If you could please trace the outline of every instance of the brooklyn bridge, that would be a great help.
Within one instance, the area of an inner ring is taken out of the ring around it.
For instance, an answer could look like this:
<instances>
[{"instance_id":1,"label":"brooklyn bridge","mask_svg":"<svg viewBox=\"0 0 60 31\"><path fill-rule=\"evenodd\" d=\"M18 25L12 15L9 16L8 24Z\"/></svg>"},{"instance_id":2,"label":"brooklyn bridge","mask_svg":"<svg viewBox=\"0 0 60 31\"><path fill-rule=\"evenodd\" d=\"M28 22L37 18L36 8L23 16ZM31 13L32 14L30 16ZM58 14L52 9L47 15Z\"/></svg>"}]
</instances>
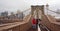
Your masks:
<instances>
[{"instance_id":1,"label":"brooklyn bridge","mask_svg":"<svg viewBox=\"0 0 60 31\"><path fill-rule=\"evenodd\" d=\"M2 21L7 21L5 20L10 21L12 22L10 23L5 23L0 25L0 31L60 31L60 24L59 20L56 19L55 16L53 16L47 13L49 12L47 11L50 11L54 13L60 14L60 13L54 11L49 9L48 7L50 7L48 5L31 5L31 8L29 8L26 10L22 12L26 14L25 15L21 21L18 19L0 19ZM35 29L32 27L33 23L32 25L32 20L33 18L40 19L42 20L37 23L40 23L40 25L38 24L36 29ZM46 11L47 14L45 14L45 8L47 12ZM14 20L16 22L11 21ZM46 6L46 8L44 7ZM1 16L1 18L2 18L2 17Z\"/></svg>"}]
</instances>

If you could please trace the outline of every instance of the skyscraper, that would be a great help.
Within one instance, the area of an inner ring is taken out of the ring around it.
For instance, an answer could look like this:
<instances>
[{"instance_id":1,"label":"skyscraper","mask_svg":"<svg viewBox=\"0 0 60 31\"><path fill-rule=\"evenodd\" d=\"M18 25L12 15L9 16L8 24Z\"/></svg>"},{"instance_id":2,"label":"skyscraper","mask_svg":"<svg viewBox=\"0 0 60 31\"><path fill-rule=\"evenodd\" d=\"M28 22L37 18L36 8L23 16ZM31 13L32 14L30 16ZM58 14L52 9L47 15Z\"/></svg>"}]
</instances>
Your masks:
<instances>
[{"instance_id":1,"label":"skyscraper","mask_svg":"<svg viewBox=\"0 0 60 31\"><path fill-rule=\"evenodd\" d=\"M8 11L4 11L6 12L2 12L1 15L2 16L8 16Z\"/></svg>"}]
</instances>

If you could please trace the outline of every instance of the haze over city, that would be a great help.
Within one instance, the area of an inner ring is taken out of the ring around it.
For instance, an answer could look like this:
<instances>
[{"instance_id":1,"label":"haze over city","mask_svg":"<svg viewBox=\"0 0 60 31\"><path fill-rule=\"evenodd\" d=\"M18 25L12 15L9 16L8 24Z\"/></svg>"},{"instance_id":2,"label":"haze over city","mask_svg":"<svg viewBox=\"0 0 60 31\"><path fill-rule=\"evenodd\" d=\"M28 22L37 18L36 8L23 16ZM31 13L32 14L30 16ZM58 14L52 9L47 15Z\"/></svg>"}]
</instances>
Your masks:
<instances>
[{"instance_id":1,"label":"haze over city","mask_svg":"<svg viewBox=\"0 0 60 31\"><path fill-rule=\"evenodd\" d=\"M41 5L46 5L48 3L50 7L49 8L53 10L59 9L60 7L60 1L59 3L60 0L0 0L0 12L4 11L13 12L11 11L16 12L18 10L23 11L29 8L30 8L31 5L38 5L36 4Z\"/></svg>"}]
</instances>

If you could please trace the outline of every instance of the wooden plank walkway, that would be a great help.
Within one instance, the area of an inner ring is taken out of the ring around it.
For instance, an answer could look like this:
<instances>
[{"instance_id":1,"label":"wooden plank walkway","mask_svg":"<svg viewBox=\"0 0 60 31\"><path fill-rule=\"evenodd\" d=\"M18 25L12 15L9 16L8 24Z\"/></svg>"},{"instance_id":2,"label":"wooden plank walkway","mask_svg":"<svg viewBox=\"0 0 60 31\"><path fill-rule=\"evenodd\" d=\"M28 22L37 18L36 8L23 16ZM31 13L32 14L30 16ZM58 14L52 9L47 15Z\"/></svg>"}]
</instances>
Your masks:
<instances>
[{"instance_id":1,"label":"wooden plank walkway","mask_svg":"<svg viewBox=\"0 0 60 31\"><path fill-rule=\"evenodd\" d=\"M46 29L38 26L38 28L34 29L32 27L28 30L26 31L48 31Z\"/></svg>"},{"instance_id":2,"label":"wooden plank walkway","mask_svg":"<svg viewBox=\"0 0 60 31\"><path fill-rule=\"evenodd\" d=\"M32 27L28 30L26 31L38 31L37 27L36 29L33 29Z\"/></svg>"}]
</instances>

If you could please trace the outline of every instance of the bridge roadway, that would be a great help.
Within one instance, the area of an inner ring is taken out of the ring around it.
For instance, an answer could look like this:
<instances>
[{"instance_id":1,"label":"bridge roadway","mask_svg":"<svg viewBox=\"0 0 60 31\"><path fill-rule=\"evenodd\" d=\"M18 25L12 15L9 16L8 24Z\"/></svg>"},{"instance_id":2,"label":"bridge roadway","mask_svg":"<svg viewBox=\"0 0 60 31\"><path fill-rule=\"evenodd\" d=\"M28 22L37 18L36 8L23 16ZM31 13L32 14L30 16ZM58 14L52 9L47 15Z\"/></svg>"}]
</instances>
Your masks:
<instances>
[{"instance_id":1,"label":"bridge roadway","mask_svg":"<svg viewBox=\"0 0 60 31\"><path fill-rule=\"evenodd\" d=\"M10 30L15 31L38 31L39 29L45 31L45 29L40 28L42 27L39 28L39 27L36 29L32 29L31 21L31 17L30 19L31 15L28 15L24 20L26 21L20 22L16 22L12 23L2 24L0 26L0 31L12 31ZM48 17L47 19L44 15L43 17L45 18L42 19L41 24L45 25L46 26L53 31L60 31L60 26L59 28L60 23L55 21L56 20L52 17L48 15L47 17ZM49 20L48 21L48 19L49 19Z\"/></svg>"}]
</instances>

